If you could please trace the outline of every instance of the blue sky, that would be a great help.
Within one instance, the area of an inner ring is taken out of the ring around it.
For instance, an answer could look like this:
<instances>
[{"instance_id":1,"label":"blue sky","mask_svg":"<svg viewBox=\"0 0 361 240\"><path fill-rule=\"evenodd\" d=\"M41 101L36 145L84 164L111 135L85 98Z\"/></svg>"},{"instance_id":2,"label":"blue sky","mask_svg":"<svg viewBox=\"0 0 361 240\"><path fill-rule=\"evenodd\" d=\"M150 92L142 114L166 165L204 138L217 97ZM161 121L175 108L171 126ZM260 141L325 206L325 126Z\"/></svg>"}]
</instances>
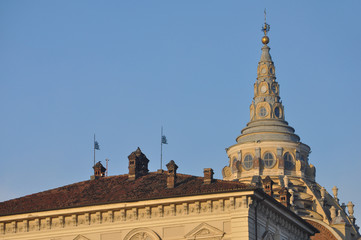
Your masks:
<instances>
[{"instance_id":1,"label":"blue sky","mask_svg":"<svg viewBox=\"0 0 361 240\"><path fill-rule=\"evenodd\" d=\"M249 108L253 95L253 85L262 45L260 40L262 36L263 10L267 7L271 53L276 66L277 80L280 84L286 119L305 143L311 146L310 162L317 167L316 180L330 192L334 185L339 187L340 202L354 201L357 219L361 216L360 168L361 162L359 141L361 134L360 80L361 58L359 16L361 1L328 1L326 5L321 1L213 1L209 0L187 1L80 1L0 1L0 99L1 119L0 157L2 166L0 172L0 201L6 200L88 179L92 173L92 149L93 133L97 135L101 150L97 152L97 160L109 159L109 175L125 174L128 170L127 156L139 146L150 160L150 171L159 169L160 153L160 128L162 124L169 143L164 148L164 162L175 160L181 173L203 175L203 168L213 167L217 178L221 178L221 170L228 162L225 148L235 143L235 139L249 120Z\"/></svg>"}]
</instances>

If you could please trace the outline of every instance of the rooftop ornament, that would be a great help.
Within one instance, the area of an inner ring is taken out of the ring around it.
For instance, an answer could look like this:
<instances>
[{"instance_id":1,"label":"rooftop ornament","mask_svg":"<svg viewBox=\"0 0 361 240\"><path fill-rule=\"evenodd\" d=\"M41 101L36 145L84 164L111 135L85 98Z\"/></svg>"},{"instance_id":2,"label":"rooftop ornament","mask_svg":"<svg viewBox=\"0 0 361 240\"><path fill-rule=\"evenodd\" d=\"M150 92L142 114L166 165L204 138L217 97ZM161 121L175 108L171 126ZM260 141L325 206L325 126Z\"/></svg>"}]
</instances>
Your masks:
<instances>
[{"instance_id":1,"label":"rooftop ornament","mask_svg":"<svg viewBox=\"0 0 361 240\"><path fill-rule=\"evenodd\" d=\"M266 23L266 8L264 11L264 17L265 21L263 26L262 29L263 33L264 31L264 36L262 38L262 43L266 45L267 44L269 43L269 36L268 38L267 34L270 30L270 25Z\"/></svg>"}]
</instances>

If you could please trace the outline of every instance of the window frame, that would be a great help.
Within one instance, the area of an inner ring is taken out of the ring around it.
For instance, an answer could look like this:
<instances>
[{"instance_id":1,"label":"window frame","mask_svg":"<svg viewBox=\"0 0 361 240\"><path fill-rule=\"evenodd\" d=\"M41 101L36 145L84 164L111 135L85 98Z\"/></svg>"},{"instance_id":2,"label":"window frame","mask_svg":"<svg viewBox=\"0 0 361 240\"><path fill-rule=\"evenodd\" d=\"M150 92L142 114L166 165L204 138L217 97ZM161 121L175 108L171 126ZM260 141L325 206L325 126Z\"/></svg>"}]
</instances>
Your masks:
<instances>
[{"instance_id":1,"label":"window frame","mask_svg":"<svg viewBox=\"0 0 361 240\"><path fill-rule=\"evenodd\" d=\"M289 152L285 152L283 156L284 164L284 168L287 170L293 170L295 166L294 156ZM289 156L288 160L287 158L286 160L286 156ZM293 166L288 165L290 162L292 165Z\"/></svg>"},{"instance_id":2,"label":"window frame","mask_svg":"<svg viewBox=\"0 0 361 240\"><path fill-rule=\"evenodd\" d=\"M242 162L243 168L246 170L251 170L253 168L254 162L254 158L252 154L249 153L245 154L245 155ZM251 157L251 158L250 162L249 160L246 162L251 164L248 168L247 165L246 166L245 161L247 157Z\"/></svg>"},{"instance_id":3,"label":"window frame","mask_svg":"<svg viewBox=\"0 0 361 240\"><path fill-rule=\"evenodd\" d=\"M275 163L276 165L276 160L273 153L271 152L265 152L263 155L263 160L262 158L264 166L264 167L269 169L274 167ZM270 154L272 157L272 164L268 165L267 166L266 161L269 161L270 159L265 160L267 159L265 158L267 154Z\"/></svg>"}]
</instances>

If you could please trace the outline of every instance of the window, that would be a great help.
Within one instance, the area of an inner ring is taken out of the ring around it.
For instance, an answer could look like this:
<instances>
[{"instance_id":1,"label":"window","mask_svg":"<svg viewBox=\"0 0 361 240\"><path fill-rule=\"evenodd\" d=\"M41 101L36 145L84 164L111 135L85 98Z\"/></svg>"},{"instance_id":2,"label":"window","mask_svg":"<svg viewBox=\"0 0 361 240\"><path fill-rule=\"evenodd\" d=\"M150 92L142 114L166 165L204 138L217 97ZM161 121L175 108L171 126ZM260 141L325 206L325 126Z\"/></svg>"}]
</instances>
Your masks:
<instances>
[{"instance_id":1,"label":"window","mask_svg":"<svg viewBox=\"0 0 361 240\"><path fill-rule=\"evenodd\" d=\"M266 168L270 168L274 166L275 162L275 160L272 153L268 152L266 154L265 152L263 159L264 165Z\"/></svg>"},{"instance_id":2,"label":"window","mask_svg":"<svg viewBox=\"0 0 361 240\"><path fill-rule=\"evenodd\" d=\"M279 107L276 107L274 110L275 116L278 118L280 118L280 111Z\"/></svg>"},{"instance_id":3,"label":"window","mask_svg":"<svg viewBox=\"0 0 361 240\"><path fill-rule=\"evenodd\" d=\"M253 159L252 155L248 154L244 157L243 164L243 165L246 170L250 170L253 166Z\"/></svg>"},{"instance_id":4,"label":"window","mask_svg":"<svg viewBox=\"0 0 361 240\"><path fill-rule=\"evenodd\" d=\"M267 111L266 108L262 107L261 107L259 111L259 115L262 117L265 117L267 115Z\"/></svg>"},{"instance_id":5,"label":"window","mask_svg":"<svg viewBox=\"0 0 361 240\"><path fill-rule=\"evenodd\" d=\"M285 169L292 170L294 166L294 163L292 155L288 152L287 151L284 155L283 160L284 158L284 161Z\"/></svg>"}]
</instances>

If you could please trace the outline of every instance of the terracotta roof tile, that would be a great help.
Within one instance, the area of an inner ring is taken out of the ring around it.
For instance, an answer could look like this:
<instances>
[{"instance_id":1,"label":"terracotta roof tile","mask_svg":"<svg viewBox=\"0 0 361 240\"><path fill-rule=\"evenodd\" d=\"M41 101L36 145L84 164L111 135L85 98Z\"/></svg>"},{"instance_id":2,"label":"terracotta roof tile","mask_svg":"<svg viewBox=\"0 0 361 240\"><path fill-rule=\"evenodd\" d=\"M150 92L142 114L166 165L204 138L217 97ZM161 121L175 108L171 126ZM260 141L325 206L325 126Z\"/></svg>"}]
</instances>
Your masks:
<instances>
[{"instance_id":1,"label":"terracotta roof tile","mask_svg":"<svg viewBox=\"0 0 361 240\"><path fill-rule=\"evenodd\" d=\"M183 196L187 196L211 193L227 192L245 190L255 190L253 186L237 182L218 180L214 180L213 184L203 184L203 177L199 177L181 174L177 174L177 180L175 188L168 189L166 181L167 176L167 172L162 173L150 173L133 181L128 181L128 175L122 175L106 177L95 180L91 180L77 183L34 194L11 200L0 203L0 216L32 212L51 210L102 204L124 202L154 199Z\"/></svg>"}]
</instances>

